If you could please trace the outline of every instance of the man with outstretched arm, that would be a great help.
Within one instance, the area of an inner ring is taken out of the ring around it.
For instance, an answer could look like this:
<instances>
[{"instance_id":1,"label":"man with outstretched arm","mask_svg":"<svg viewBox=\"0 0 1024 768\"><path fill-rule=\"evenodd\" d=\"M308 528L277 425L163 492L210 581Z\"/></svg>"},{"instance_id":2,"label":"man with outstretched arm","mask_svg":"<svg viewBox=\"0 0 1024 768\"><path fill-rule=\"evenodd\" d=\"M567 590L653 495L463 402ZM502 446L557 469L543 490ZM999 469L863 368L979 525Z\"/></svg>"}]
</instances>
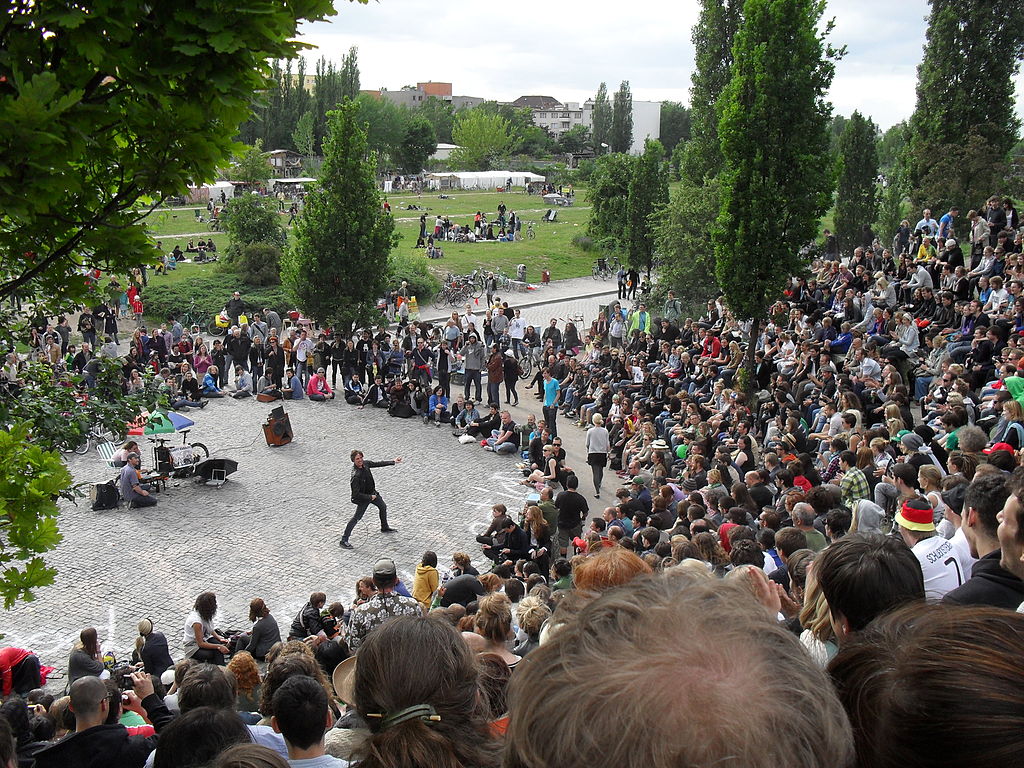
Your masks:
<instances>
[{"instance_id":1,"label":"man with outstretched arm","mask_svg":"<svg viewBox=\"0 0 1024 768\"><path fill-rule=\"evenodd\" d=\"M374 462L365 460L362 451L355 449L349 454L353 465L351 480L351 502L356 505L356 511L346 526L340 545L343 549L352 549L349 539L354 528L365 513L369 505L372 504L378 507L382 533L388 533L397 530L389 526L387 519L387 509L384 500L377 491L371 469L401 463L403 458L397 457L392 461Z\"/></svg>"}]
</instances>

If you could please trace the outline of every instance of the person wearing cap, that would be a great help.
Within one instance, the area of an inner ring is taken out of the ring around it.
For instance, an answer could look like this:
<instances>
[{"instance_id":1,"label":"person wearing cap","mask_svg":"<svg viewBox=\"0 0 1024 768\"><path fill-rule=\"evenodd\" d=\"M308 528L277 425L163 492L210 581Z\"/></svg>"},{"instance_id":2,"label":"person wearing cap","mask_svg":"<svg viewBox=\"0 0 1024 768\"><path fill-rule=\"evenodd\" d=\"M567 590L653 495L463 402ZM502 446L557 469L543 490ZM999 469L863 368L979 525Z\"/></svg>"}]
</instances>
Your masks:
<instances>
[{"instance_id":1,"label":"person wearing cap","mask_svg":"<svg viewBox=\"0 0 1024 768\"><path fill-rule=\"evenodd\" d=\"M631 497L638 503L645 514L651 514L653 501L651 494L642 476L636 475L631 478L629 488Z\"/></svg>"},{"instance_id":2,"label":"person wearing cap","mask_svg":"<svg viewBox=\"0 0 1024 768\"><path fill-rule=\"evenodd\" d=\"M936 534L933 509L925 498L915 497L903 502L895 518L901 538L911 550L920 564L924 580L926 598L935 602L963 584L966 578L964 567L952 543Z\"/></svg>"},{"instance_id":3,"label":"person wearing cap","mask_svg":"<svg viewBox=\"0 0 1024 768\"><path fill-rule=\"evenodd\" d=\"M964 584L946 594L941 602L963 605L987 605L1014 610L1024 601L1024 580L1001 565L1002 554L998 537L998 517L1010 495L1008 477L1002 473L990 473L974 480L967 489L960 530L968 542L971 556L975 558L970 577Z\"/></svg>"},{"instance_id":4,"label":"person wearing cap","mask_svg":"<svg viewBox=\"0 0 1024 768\"><path fill-rule=\"evenodd\" d=\"M127 463L121 470L119 481L119 487L122 497L128 504L129 508L151 507L157 504L156 498L151 495L151 485L141 483L141 458L138 452L130 452L127 457Z\"/></svg>"},{"instance_id":5,"label":"person wearing cap","mask_svg":"<svg viewBox=\"0 0 1024 768\"><path fill-rule=\"evenodd\" d=\"M398 582L396 565L391 558L381 558L375 563L372 576L377 592L360 605L352 609L348 640L350 649L355 652L370 633L393 618L400 616L423 616L423 608L415 598L402 596L394 590Z\"/></svg>"},{"instance_id":6,"label":"person wearing cap","mask_svg":"<svg viewBox=\"0 0 1024 768\"><path fill-rule=\"evenodd\" d=\"M371 469L386 466L392 466L402 462L402 457L397 457L391 461L374 462L365 460L362 451L355 449L349 454L353 465L350 483L352 503L356 505L356 511L347 524L339 546L345 549L352 549L349 538L355 526L363 516L370 503L378 508L382 533L388 533L397 530L389 526L387 519L387 508L383 499L377 491Z\"/></svg>"}]
</instances>

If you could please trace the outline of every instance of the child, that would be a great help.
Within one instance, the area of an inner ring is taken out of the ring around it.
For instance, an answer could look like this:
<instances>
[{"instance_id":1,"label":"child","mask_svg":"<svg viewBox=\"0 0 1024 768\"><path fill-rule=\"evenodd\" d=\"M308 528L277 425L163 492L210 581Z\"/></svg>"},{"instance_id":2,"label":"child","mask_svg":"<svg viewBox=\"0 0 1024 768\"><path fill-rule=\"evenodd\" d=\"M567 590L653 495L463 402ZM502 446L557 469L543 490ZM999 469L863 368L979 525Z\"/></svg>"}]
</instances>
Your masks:
<instances>
[{"instance_id":1,"label":"child","mask_svg":"<svg viewBox=\"0 0 1024 768\"><path fill-rule=\"evenodd\" d=\"M423 556L421 563L417 568L414 578L412 596L422 604L425 610L429 610L432 598L438 587L439 581L439 576L437 568L437 554L428 550Z\"/></svg>"},{"instance_id":2,"label":"child","mask_svg":"<svg viewBox=\"0 0 1024 768\"><path fill-rule=\"evenodd\" d=\"M134 297L131 303L131 307L137 327L141 327L144 311L144 305L141 298L141 294L137 293Z\"/></svg>"}]
</instances>

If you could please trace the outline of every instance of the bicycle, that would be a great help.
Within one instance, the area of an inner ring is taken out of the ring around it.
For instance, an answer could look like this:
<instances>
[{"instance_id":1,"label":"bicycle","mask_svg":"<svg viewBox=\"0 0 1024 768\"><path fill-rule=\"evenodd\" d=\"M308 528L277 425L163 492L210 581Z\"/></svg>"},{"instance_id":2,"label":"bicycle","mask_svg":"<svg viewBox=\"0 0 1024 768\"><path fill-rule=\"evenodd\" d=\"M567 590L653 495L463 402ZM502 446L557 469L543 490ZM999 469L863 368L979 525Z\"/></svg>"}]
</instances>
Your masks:
<instances>
[{"instance_id":1,"label":"bicycle","mask_svg":"<svg viewBox=\"0 0 1024 768\"><path fill-rule=\"evenodd\" d=\"M182 445L178 447L166 447L169 437L151 437L158 444L153 448L154 462L154 470L160 473L164 473L176 478L186 477L193 474L197 465L210 456L210 452L206 445L198 442L191 443L187 441L188 430L181 430L182 440Z\"/></svg>"},{"instance_id":2,"label":"bicycle","mask_svg":"<svg viewBox=\"0 0 1024 768\"><path fill-rule=\"evenodd\" d=\"M206 328L205 315L199 308L194 298L188 307L178 319L184 329L190 330L194 327L198 327L201 333L206 333Z\"/></svg>"},{"instance_id":3,"label":"bicycle","mask_svg":"<svg viewBox=\"0 0 1024 768\"><path fill-rule=\"evenodd\" d=\"M79 455L84 455L90 452L95 446L105 442L120 444L125 440L125 435L93 425L88 430L78 443L70 443L63 446L66 452L72 451Z\"/></svg>"},{"instance_id":4,"label":"bicycle","mask_svg":"<svg viewBox=\"0 0 1024 768\"><path fill-rule=\"evenodd\" d=\"M603 258L599 258L592 264L592 276L595 280L599 279L607 280L614 274L608 265L607 260Z\"/></svg>"},{"instance_id":5,"label":"bicycle","mask_svg":"<svg viewBox=\"0 0 1024 768\"><path fill-rule=\"evenodd\" d=\"M534 229L534 221L527 221L527 228L524 237L527 239L532 240L536 238L536 233Z\"/></svg>"}]
</instances>

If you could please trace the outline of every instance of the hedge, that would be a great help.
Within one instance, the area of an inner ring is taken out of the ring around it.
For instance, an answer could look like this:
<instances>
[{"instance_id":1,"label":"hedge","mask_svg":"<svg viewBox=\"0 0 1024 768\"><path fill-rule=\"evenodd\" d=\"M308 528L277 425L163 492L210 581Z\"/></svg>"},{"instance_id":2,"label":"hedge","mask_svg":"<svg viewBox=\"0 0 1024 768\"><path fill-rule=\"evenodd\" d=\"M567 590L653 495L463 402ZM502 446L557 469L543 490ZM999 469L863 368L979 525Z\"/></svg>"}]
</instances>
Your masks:
<instances>
[{"instance_id":1,"label":"hedge","mask_svg":"<svg viewBox=\"0 0 1024 768\"><path fill-rule=\"evenodd\" d=\"M190 277L169 285L151 285L144 295L147 316L164 319L171 314L179 315L185 311L194 299L198 308L208 322L222 310L234 291L239 291L244 301L254 309L270 308L281 314L294 308L294 301L283 286L260 287L246 284L238 275L221 269Z\"/></svg>"}]
</instances>

